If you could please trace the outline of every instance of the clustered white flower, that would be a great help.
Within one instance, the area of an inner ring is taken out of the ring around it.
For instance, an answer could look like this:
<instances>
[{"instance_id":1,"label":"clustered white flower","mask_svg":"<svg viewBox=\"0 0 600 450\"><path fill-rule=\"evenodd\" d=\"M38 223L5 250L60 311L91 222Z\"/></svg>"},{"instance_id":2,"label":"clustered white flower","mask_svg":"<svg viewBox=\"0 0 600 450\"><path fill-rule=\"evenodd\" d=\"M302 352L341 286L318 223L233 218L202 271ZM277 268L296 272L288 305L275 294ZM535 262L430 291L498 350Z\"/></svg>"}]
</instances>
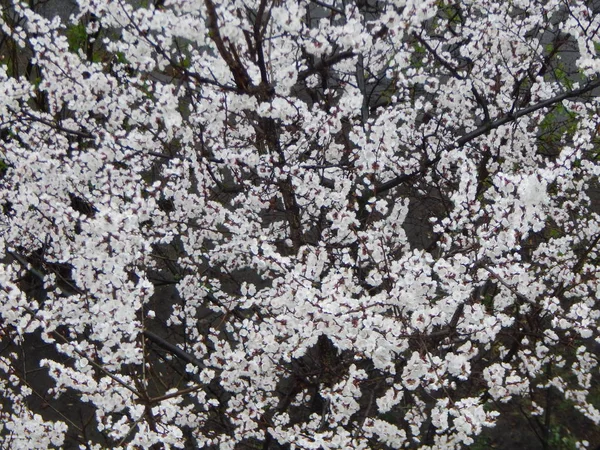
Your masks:
<instances>
[{"instance_id":1,"label":"clustered white flower","mask_svg":"<svg viewBox=\"0 0 600 450\"><path fill-rule=\"evenodd\" d=\"M76 435L89 448L208 447L226 449L271 442L298 448L370 448L380 446L449 449L469 445L499 418L498 406L520 401L533 417L548 414L543 400L548 389L573 406L582 419L600 425L597 384L600 305L598 178L598 100L590 95L600 75L598 51L600 18L583 0L341 2L303 0L122 2L82 0L68 21L47 17L16 0L0 20L1 33L28 59L20 75L15 73L21 60L0 54L0 396L0 440L11 448L57 448ZM72 397L93 411L94 434L79 433L68 412L42 417L29 400L35 395L21 358L31 335L52 349L38 363L53 385L43 401ZM165 300L156 276L170 272L178 297ZM162 360L149 347L161 325L175 331L162 344ZM67 35L82 24L87 47L74 48ZM561 61L561 45L571 45L577 56L572 62ZM29 288L36 276L44 294L36 295ZM567 63L580 74L575 79L564 71Z\"/></svg>"}]
</instances>

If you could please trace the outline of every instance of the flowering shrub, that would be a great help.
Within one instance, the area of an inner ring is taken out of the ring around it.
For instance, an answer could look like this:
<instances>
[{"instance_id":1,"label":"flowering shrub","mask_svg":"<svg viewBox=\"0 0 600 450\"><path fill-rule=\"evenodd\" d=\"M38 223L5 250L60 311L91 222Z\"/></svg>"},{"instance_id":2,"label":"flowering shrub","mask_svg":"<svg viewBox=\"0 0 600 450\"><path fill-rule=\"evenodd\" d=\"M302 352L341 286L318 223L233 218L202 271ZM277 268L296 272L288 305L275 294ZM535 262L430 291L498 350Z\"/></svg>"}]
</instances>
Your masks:
<instances>
[{"instance_id":1,"label":"flowering shrub","mask_svg":"<svg viewBox=\"0 0 600 450\"><path fill-rule=\"evenodd\" d=\"M598 159L600 13L583 0L501 1L184 0L141 2L80 0L70 18L51 17L33 3L8 2L1 19L0 112L0 374L2 443L12 449L70 446L85 448L458 448L469 445L506 415L523 414L546 447L557 404L591 427L571 432L582 448L600 423L598 383L599 254Z\"/></svg>"}]
</instances>

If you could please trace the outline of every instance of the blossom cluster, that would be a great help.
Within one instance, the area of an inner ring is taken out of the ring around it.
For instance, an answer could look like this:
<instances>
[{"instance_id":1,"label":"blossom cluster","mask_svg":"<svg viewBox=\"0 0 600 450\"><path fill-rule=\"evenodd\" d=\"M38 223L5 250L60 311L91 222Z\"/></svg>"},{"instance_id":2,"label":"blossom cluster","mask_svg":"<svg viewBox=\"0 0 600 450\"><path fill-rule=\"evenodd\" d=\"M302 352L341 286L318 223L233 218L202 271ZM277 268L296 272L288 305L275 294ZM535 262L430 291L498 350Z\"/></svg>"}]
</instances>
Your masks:
<instances>
[{"instance_id":1,"label":"blossom cluster","mask_svg":"<svg viewBox=\"0 0 600 450\"><path fill-rule=\"evenodd\" d=\"M600 303L599 111L600 65L600 13L583 0L344 1L340 0L158 0L147 2L80 0L70 18L51 17L35 5L12 0L0 20L0 211L0 441L11 448L53 448L77 442L83 448L247 448L459 448L473 444L513 407L526 423L554 424L557 401L571 409L572 419L599 425L598 358ZM585 429L572 437L583 447L598 434Z\"/></svg>"}]
</instances>

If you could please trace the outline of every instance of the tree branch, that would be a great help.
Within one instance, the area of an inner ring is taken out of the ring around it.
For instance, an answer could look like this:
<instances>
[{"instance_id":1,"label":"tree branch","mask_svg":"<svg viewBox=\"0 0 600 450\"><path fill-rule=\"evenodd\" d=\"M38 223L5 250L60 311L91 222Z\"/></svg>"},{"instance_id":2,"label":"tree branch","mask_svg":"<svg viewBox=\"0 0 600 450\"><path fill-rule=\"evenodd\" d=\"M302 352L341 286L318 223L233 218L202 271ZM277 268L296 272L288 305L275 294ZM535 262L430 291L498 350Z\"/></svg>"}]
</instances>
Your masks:
<instances>
[{"instance_id":1,"label":"tree branch","mask_svg":"<svg viewBox=\"0 0 600 450\"><path fill-rule=\"evenodd\" d=\"M589 83L585 86L579 89L563 93L549 99L538 102L538 103L522 109L512 114L507 114L499 119L481 126L457 140L455 146L460 147L482 135L487 134L488 132L508 123L513 122L522 117L532 113L540 109L547 108L570 98L575 98L600 87L600 79Z\"/></svg>"},{"instance_id":2,"label":"tree branch","mask_svg":"<svg viewBox=\"0 0 600 450\"><path fill-rule=\"evenodd\" d=\"M310 76L336 64L346 59L352 58L357 55L352 51L346 51L339 53L335 54L328 58L322 59L312 67L308 69L298 72L298 81L303 81Z\"/></svg>"},{"instance_id":3,"label":"tree branch","mask_svg":"<svg viewBox=\"0 0 600 450\"><path fill-rule=\"evenodd\" d=\"M145 329L142 333L146 338L160 347L166 350L180 359L188 363L192 364L202 370L207 367L192 355L167 341L154 333ZM77 354L86 359L95 367L140 397L142 395L120 379L109 372L90 358L73 347L73 349ZM7 252L12 256L28 271L43 283L45 275L42 272L30 266L22 255L11 251ZM25 309L34 317L36 317L36 312L25 306ZM52 333L56 335L63 341L68 342L64 336L56 332ZM63 294L68 297L75 293L62 290Z\"/></svg>"},{"instance_id":4,"label":"tree branch","mask_svg":"<svg viewBox=\"0 0 600 450\"><path fill-rule=\"evenodd\" d=\"M144 330L143 333L146 338L155 344L172 354L176 356L180 359L197 367L201 369L207 368L203 363L187 352L172 344L156 334L148 330Z\"/></svg>"},{"instance_id":5,"label":"tree branch","mask_svg":"<svg viewBox=\"0 0 600 450\"><path fill-rule=\"evenodd\" d=\"M261 80L264 85L268 85L268 78L264 56L263 47L263 17L265 12L267 0L261 0L259 7L257 12L253 30L256 49L258 60L258 64L261 75Z\"/></svg>"},{"instance_id":6,"label":"tree branch","mask_svg":"<svg viewBox=\"0 0 600 450\"><path fill-rule=\"evenodd\" d=\"M220 33L217 14L215 5L212 0L205 0L204 2L207 9L207 24L209 31L209 35L217 47L219 53L228 66L234 78L236 84L242 91L247 92L251 85L251 81L245 69L240 63L238 59L234 58L230 52L226 48L225 43Z\"/></svg>"},{"instance_id":7,"label":"tree branch","mask_svg":"<svg viewBox=\"0 0 600 450\"><path fill-rule=\"evenodd\" d=\"M458 139L452 147L456 148L461 147L475 139L487 133L504 125L515 121L522 117L544 108L550 107L567 99L578 97L600 87L600 78L579 89L563 93L549 99L538 102L538 103L522 109L514 113L505 115L499 119L485 124L468 133L462 137ZM408 174L404 174L375 186L368 197L379 195L402 184L412 181L415 177L422 174L439 160L438 158L425 163L422 168Z\"/></svg>"}]
</instances>

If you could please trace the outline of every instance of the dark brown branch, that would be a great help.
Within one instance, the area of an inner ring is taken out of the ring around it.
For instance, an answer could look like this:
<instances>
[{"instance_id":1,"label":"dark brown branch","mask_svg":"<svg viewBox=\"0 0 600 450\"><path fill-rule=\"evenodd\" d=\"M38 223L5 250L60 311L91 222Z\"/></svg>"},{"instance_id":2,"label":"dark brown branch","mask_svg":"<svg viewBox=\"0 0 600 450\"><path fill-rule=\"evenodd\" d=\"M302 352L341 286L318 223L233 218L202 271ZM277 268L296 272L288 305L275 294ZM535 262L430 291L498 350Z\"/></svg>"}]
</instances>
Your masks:
<instances>
[{"instance_id":1,"label":"dark brown branch","mask_svg":"<svg viewBox=\"0 0 600 450\"><path fill-rule=\"evenodd\" d=\"M207 10L209 35L217 47L219 53L228 66L234 78L236 84L242 91L247 92L251 85L251 81L245 69L241 64L238 58L234 58L230 52L226 47L225 43L220 33L216 7L212 0L205 0L204 2Z\"/></svg>"},{"instance_id":2,"label":"dark brown branch","mask_svg":"<svg viewBox=\"0 0 600 450\"><path fill-rule=\"evenodd\" d=\"M458 139L453 146L454 148L461 147L475 139L493 130L509 123L514 122L520 118L532 113L540 109L550 107L567 99L578 97L600 87L600 78L579 89L563 93L549 99L542 101L511 114L507 114L499 119L485 124ZM413 179L422 174L429 168L435 164L439 158L434 159L436 160L429 161L420 169L408 174L404 174L374 187L369 196L379 195L402 184L412 181Z\"/></svg>"},{"instance_id":3,"label":"dark brown branch","mask_svg":"<svg viewBox=\"0 0 600 450\"><path fill-rule=\"evenodd\" d=\"M261 0L257 13L255 21L253 30L259 68L261 75L262 84L266 85L269 83L268 78L264 56L263 47L263 32L264 28L263 24L262 24L267 2L267 0Z\"/></svg>"},{"instance_id":4,"label":"dark brown branch","mask_svg":"<svg viewBox=\"0 0 600 450\"><path fill-rule=\"evenodd\" d=\"M283 198L287 220L290 227L290 235L293 245L294 250L298 251L303 242L302 226L299 206L296 199L292 183L290 178L289 178L279 184L281 194Z\"/></svg>"},{"instance_id":5,"label":"dark brown branch","mask_svg":"<svg viewBox=\"0 0 600 450\"><path fill-rule=\"evenodd\" d=\"M180 359L188 363L192 364L200 369L206 368L206 366L192 355L167 341L149 330L143 330L143 335L149 340ZM76 353L89 361L93 365L138 396L141 396L137 391L114 375L109 372L86 355L74 348L73 349ZM38 279L43 282L45 277L43 273L29 265L25 258L21 255L15 252L7 252L12 256L27 270ZM55 331L53 334L63 341L68 342L63 335ZM35 318L36 312L27 307L24 308ZM68 297L75 293L63 290L63 294Z\"/></svg>"},{"instance_id":6,"label":"dark brown branch","mask_svg":"<svg viewBox=\"0 0 600 450\"><path fill-rule=\"evenodd\" d=\"M80 138L87 139L95 139L93 134L76 130L72 130L65 128L58 124L53 123L47 120L27 112L23 114L25 114L30 121L34 122L38 122L43 124L58 131L76 136Z\"/></svg>"},{"instance_id":7,"label":"dark brown branch","mask_svg":"<svg viewBox=\"0 0 600 450\"><path fill-rule=\"evenodd\" d=\"M408 174L404 174L397 177L393 179L378 185L374 187L372 191L367 195L367 199L373 196L379 195L388 191L402 184L409 182L413 180L418 176L423 174L439 160L439 158L435 158L434 160L429 161L420 168Z\"/></svg>"},{"instance_id":8,"label":"dark brown branch","mask_svg":"<svg viewBox=\"0 0 600 450\"><path fill-rule=\"evenodd\" d=\"M299 72L298 77L298 81L303 81L311 75L318 73L325 69L330 67L344 60L355 57L357 55L351 51L345 51L333 55L328 58L323 59L310 68Z\"/></svg>"},{"instance_id":9,"label":"dark brown branch","mask_svg":"<svg viewBox=\"0 0 600 450\"><path fill-rule=\"evenodd\" d=\"M70 349L77 355L86 360L94 367L131 392L138 398L143 398L142 394L129 384L119 377L106 369L103 365L97 363L94 359L83 352L77 349L75 345L71 345L71 341L65 336L57 330L52 330L48 333L65 344L70 345ZM46 320L38 316L37 312L25 305L22 305L23 309L34 318L36 318L41 321Z\"/></svg>"},{"instance_id":10,"label":"dark brown branch","mask_svg":"<svg viewBox=\"0 0 600 450\"><path fill-rule=\"evenodd\" d=\"M192 79L200 84L205 84L214 86L224 91L231 92L240 93L241 91L238 87L225 85L209 78L201 76L184 68L178 64L174 65L171 61L171 65L175 68L179 70L187 77Z\"/></svg>"},{"instance_id":11,"label":"dark brown branch","mask_svg":"<svg viewBox=\"0 0 600 450\"><path fill-rule=\"evenodd\" d=\"M89 139L93 140L97 138L95 134L77 130L68 129L58 124L26 112L26 120L33 122L37 122L42 124L57 131L84 139ZM174 159L171 156L149 150L136 150L128 146L122 145L122 147L132 151L134 155L142 154L165 159Z\"/></svg>"},{"instance_id":12,"label":"dark brown branch","mask_svg":"<svg viewBox=\"0 0 600 450\"><path fill-rule=\"evenodd\" d=\"M600 233L594 239L578 260L573 269L573 273L580 274L587 259L589 255L596 246L600 241Z\"/></svg>"},{"instance_id":13,"label":"dark brown branch","mask_svg":"<svg viewBox=\"0 0 600 450\"><path fill-rule=\"evenodd\" d=\"M595 89L600 87L600 78L579 89L563 93L549 99L538 102L538 103L522 109L512 114L508 114L501 118L481 126L457 140L455 146L460 147L482 135L486 134L490 131L500 127L501 126L513 122L522 117L544 108L550 107L567 99L578 97Z\"/></svg>"},{"instance_id":14,"label":"dark brown branch","mask_svg":"<svg viewBox=\"0 0 600 450\"><path fill-rule=\"evenodd\" d=\"M428 42L423 39L422 37L415 33L413 35L421 45L423 45L427 50L434 58L440 64L445 68L456 78L460 80L466 79L457 71L458 70L454 67L447 61L443 58L430 46Z\"/></svg>"},{"instance_id":15,"label":"dark brown branch","mask_svg":"<svg viewBox=\"0 0 600 450\"><path fill-rule=\"evenodd\" d=\"M600 241L600 235L599 233L585 250L583 254L579 257L576 263L573 267L572 272L575 274L580 274L582 270L589 255L596 246ZM553 292L552 296L559 297L563 295L567 290L571 289L571 287L565 285L564 281L562 281Z\"/></svg>"},{"instance_id":16,"label":"dark brown branch","mask_svg":"<svg viewBox=\"0 0 600 450\"><path fill-rule=\"evenodd\" d=\"M439 63L445 68L456 78L460 80L464 80L466 78L458 72L458 70L442 57L420 36L415 33L412 35L418 40L420 44L424 46L434 58ZM472 84L471 90L478 104L482 109L484 114L484 118L486 123L490 121L490 117L489 112L487 105L487 101Z\"/></svg>"},{"instance_id":17,"label":"dark brown branch","mask_svg":"<svg viewBox=\"0 0 600 450\"><path fill-rule=\"evenodd\" d=\"M197 367L201 369L207 368L203 363L187 352L172 344L156 334L148 330L144 330L143 333L147 339L180 359Z\"/></svg>"}]
</instances>

